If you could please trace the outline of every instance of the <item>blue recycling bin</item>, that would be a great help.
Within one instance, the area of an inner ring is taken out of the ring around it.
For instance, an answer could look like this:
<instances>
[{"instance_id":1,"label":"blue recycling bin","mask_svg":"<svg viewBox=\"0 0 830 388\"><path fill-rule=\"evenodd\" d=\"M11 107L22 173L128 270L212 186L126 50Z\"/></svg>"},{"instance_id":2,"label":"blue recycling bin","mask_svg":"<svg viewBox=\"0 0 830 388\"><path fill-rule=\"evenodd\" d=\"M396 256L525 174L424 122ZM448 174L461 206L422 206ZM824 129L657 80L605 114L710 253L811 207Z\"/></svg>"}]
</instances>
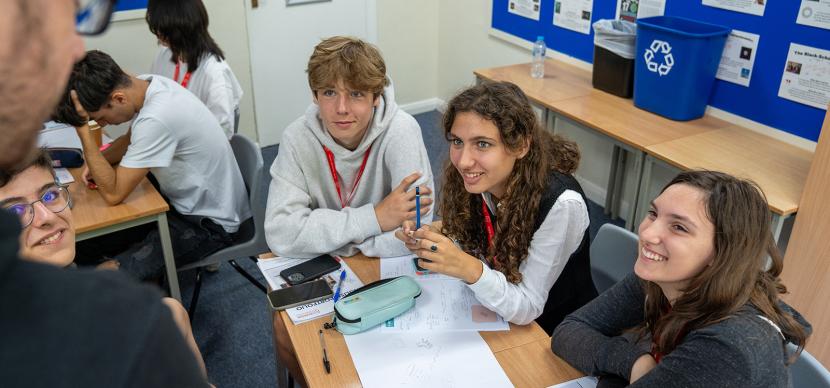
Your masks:
<instances>
[{"instance_id":1,"label":"blue recycling bin","mask_svg":"<svg viewBox=\"0 0 830 388\"><path fill-rule=\"evenodd\" d=\"M731 30L730 28L678 17L660 16L640 19L637 22L636 57L634 87L634 104L638 107L669 118L682 121L695 119L703 116L710 96L726 39Z\"/></svg>"}]
</instances>

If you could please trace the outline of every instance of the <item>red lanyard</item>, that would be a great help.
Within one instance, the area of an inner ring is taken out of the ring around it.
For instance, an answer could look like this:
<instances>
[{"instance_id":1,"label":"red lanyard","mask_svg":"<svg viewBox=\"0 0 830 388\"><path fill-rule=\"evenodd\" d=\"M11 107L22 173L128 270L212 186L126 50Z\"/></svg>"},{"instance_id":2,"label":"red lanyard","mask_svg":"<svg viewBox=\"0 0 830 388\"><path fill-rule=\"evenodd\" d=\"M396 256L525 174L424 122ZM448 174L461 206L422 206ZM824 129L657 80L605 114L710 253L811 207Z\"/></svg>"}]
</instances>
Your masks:
<instances>
[{"instance_id":1,"label":"red lanyard","mask_svg":"<svg viewBox=\"0 0 830 388\"><path fill-rule=\"evenodd\" d=\"M494 229L488 208L486 202L482 196L482 212L484 219L484 226L487 234L488 246L489 247L493 245L494 233ZM493 258L493 262L497 263L496 255Z\"/></svg>"},{"instance_id":2,"label":"red lanyard","mask_svg":"<svg viewBox=\"0 0 830 388\"><path fill-rule=\"evenodd\" d=\"M341 208L346 208L350 203L366 166L369 155L372 147L370 145L364 154L363 160L355 178L353 186L345 201L341 192L341 187L339 181L333 153L327 146L323 146L326 155L330 170L341 204Z\"/></svg>"},{"instance_id":3,"label":"red lanyard","mask_svg":"<svg viewBox=\"0 0 830 388\"><path fill-rule=\"evenodd\" d=\"M181 84L184 88L187 88L190 78L192 73L190 71L186 72L182 81ZM174 74L174 78L173 78L175 82L179 82L178 81L180 70L180 62L177 62L176 65Z\"/></svg>"}]
</instances>

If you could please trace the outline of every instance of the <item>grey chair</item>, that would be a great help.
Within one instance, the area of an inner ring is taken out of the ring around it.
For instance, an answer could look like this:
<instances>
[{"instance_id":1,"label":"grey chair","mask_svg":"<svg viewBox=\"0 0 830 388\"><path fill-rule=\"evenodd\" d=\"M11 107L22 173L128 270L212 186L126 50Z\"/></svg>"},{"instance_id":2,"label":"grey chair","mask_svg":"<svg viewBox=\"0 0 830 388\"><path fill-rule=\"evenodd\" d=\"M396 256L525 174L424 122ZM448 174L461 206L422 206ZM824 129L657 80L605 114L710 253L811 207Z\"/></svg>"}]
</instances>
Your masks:
<instances>
[{"instance_id":1,"label":"grey chair","mask_svg":"<svg viewBox=\"0 0 830 388\"><path fill-rule=\"evenodd\" d=\"M261 151L253 141L240 134L234 134L230 140L230 144L239 167L247 190L252 216L241 224L239 230L234 236L234 244L222 249L200 260L181 267L177 270L182 271L197 268L196 280L192 299L190 305L189 312L192 320L194 315L200 291L202 269L206 266L217 264L226 260L243 276L262 291L267 292L266 287L239 266L235 259L239 257L247 257L256 262L258 255L270 251L265 239L264 224L266 202L261 187L263 181L264 165Z\"/></svg>"},{"instance_id":2,"label":"grey chair","mask_svg":"<svg viewBox=\"0 0 830 388\"><path fill-rule=\"evenodd\" d=\"M632 272L634 264L638 256L638 236L626 229L607 223L601 226L590 247L591 274L598 293L603 292Z\"/></svg>"},{"instance_id":3,"label":"grey chair","mask_svg":"<svg viewBox=\"0 0 830 388\"><path fill-rule=\"evenodd\" d=\"M790 374L791 386L795 388L807 387L812 388L830 388L830 372L817 360L804 349L798 358L790 367ZM795 352L796 346L790 343L787 348L790 353Z\"/></svg>"}]
</instances>

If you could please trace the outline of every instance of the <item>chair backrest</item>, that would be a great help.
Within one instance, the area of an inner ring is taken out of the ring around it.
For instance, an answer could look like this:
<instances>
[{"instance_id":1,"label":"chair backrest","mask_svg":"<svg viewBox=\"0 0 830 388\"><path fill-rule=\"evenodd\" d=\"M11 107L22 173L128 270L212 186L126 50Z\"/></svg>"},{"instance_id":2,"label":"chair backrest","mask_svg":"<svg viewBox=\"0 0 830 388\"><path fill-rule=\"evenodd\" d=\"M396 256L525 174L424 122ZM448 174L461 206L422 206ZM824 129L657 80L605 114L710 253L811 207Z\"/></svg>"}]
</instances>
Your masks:
<instances>
[{"instance_id":1,"label":"chair backrest","mask_svg":"<svg viewBox=\"0 0 830 388\"><path fill-rule=\"evenodd\" d=\"M830 372L817 360L805 350L803 350L796 361L789 367L791 386L797 388L803 387L818 388L830 388ZM796 351L796 346L790 343L787 347L789 353L791 354Z\"/></svg>"},{"instance_id":2,"label":"chair backrest","mask_svg":"<svg viewBox=\"0 0 830 388\"><path fill-rule=\"evenodd\" d=\"M266 205L264 189L262 188L264 169L264 164L260 148L252 140L241 134L234 134L229 141L248 192L250 206L253 217L254 229L254 236L252 240L257 246L263 250L259 253L267 252L269 249L265 240L264 227L265 209Z\"/></svg>"},{"instance_id":3,"label":"chair backrest","mask_svg":"<svg viewBox=\"0 0 830 388\"><path fill-rule=\"evenodd\" d=\"M632 272L634 264L638 256L638 237L634 233L613 224L607 223L601 226L590 247L590 256L592 277L596 288L600 294Z\"/></svg>"}]
</instances>

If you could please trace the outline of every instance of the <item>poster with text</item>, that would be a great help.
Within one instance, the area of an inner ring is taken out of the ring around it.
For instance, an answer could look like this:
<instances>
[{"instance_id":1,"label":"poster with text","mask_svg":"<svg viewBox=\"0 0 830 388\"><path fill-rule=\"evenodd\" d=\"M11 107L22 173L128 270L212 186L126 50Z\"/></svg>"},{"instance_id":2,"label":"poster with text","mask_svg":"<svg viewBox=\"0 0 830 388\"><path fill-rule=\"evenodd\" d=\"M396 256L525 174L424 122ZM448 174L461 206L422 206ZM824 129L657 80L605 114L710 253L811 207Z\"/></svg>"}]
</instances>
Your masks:
<instances>
[{"instance_id":1,"label":"poster with text","mask_svg":"<svg viewBox=\"0 0 830 388\"><path fill-rule=\"evenodd\" d=\"M760 36L756 34L736 30L732 30L726 41L722 56L716 76L719 79L748 87L750 83Z\"/></svg>"},{"instance_id":2,"label":"poster with text","mask_svg":"<svg viewBox=\"0 0 830 388\"><path fill-rule=\"evenodd\" d=\"M554 7L553 24L556 26L585 34L590 34L593 0L557 0Z\"/></svg>"},{"instance_id":3,"label":"poster with text","mask_svg":"<svg viewBox=\"0 0 830 388\"><path fill-rule=\"evenodd\" d=\"M763 16L767 0L702 0L703 5L739 12L755 15Z\"/></svg>"},{"instance_id":4,"label":"poster with text","mask_svg":"<svg viewBox=\"0 0 830 388\"><path fill-rule=\"evenodd\" d=\"M791 42L788 56L785 64L778 96L787 99L825 110L830 102L830 51L797 44Z\"/></svg>"},{"instance_id":5,"label":"poster with text","mask_svg":"<svg viewBox=\"0 0 830 388\"><path fill-rule=\"evenodd\" d=\"M508 5L508 9L509 13L511 13L534 20L539 22L540 16L540 0L510 0Z\"/></svg>"},{"instance_id":6,"label":"poster with text","mask_svg":"<svg viewBox=\"0 0 830 388\"><path fill-rule=\"evenodd\" d=\"M617 0L617 14L616 19L624 20L634 22L639 18L643 18L655 16L663 16L665 10L666 0Z\"/></svg>"},{"instance_id":7,"label":"poster with text","mask_svg":"<svg viewBox=\"0 0 830 388\"><path fill-rule=\"evenodd\" d=\"M806 25L826 29L830 29L830 0L802 0L797 19L798 24Z\"/></svg>"}]
</instances>

